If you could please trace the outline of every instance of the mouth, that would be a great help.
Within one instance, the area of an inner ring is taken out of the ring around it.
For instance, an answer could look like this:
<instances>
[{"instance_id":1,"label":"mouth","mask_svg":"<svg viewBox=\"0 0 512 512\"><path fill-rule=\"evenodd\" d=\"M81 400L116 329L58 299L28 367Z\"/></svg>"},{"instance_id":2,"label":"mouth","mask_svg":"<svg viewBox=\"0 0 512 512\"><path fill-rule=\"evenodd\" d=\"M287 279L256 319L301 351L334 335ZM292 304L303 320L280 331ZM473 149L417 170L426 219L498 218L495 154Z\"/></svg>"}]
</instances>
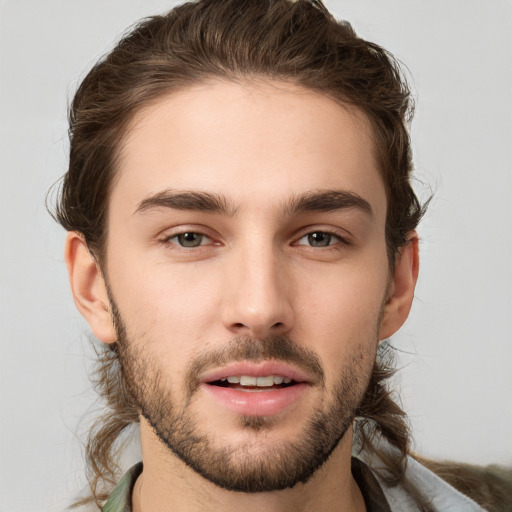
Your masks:
<instances>
[{"instance_id":1,"label":"mouth","mask_svg":"<svg viewBox=\"0 0 512 512\"><path fill-rule=\"evenodd\" d=\"M305 374L299 370L282 363L272 362L257 363L237 363L203 376L202 383L203 387L218 405L238 414L253 416L270 416L280 413L297 402L309 388L311 383Z\"/></svg>"},{"instance_id":2,"label":"mouth","mask_svg":"<svg viewBox=\"0 0 512 512\"><path fill-rule=\"evenodd\" d=\"M298 383L291 378L280 375L257 376L239 375L240 376L232 375L234 376L223 377L217 380L207 383L210 385L250 392L251 391L268 391L286 388Z\"/></svg>"}]
</instances>

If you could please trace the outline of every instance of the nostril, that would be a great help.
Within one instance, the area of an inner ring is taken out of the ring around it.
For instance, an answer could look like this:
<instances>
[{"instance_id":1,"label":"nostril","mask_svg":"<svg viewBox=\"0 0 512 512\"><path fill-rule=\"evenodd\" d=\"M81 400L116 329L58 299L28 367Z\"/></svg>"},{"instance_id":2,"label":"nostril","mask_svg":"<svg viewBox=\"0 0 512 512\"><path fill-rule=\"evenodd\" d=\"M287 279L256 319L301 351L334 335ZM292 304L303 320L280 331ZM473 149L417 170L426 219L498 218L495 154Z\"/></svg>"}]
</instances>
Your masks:
<instances>
[{"instance_id":1,"label":"nostril","mask_svg":"<svg viewBox=\"0 0 512 512\"><path fill-rule=\"evenodd\" d=\"M268 335L272 334L273 335L283 332L287 327L287 322L280 321L276 322L268 321L269 322L261 321L257 321L257 319L252 322L251 321L245 322L233 322L229 327L234 333L241 334L247 332L252 334L256 338L264 338Z\"/></svg>"}]
</instances>

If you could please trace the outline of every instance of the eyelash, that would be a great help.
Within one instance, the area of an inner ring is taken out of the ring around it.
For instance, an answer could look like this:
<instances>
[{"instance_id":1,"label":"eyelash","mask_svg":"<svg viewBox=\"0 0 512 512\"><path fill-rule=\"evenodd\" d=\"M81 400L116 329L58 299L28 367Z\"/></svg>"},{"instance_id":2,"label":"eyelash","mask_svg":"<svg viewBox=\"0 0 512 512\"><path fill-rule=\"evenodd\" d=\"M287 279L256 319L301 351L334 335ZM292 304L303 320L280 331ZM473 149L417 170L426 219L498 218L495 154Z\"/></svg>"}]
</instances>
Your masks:
<instances>
[{"instance_id":1,"label":"eyelash","mask_svg":"<svg viewBox=\"0 0 512 512\"><path fill-rule=\"evenodd\" d=\"M311 249L336 250L340 250L344 247L351 245L351 242L347 238L332 230L312 229L304 233L291 244L297 246L299 245L308 247ZM167 246L172 245L174 250L188 251L199 248L205 245L210 245L209 243L203 244L204 238L214 241L212 237L200 231L190 230L184 230L179 232L171 234L162 238L160 241L162 244ZM180 244L178 241L174 242L172 240L185 235L198 235L202 237L201 242L199 245L188 247ZM309 243L311 240L309 237L320 234L329 237L328 245L315 247L315 246L305 243L298 243L303 239L308 238ZM331 244L332 238L337 239L336 243ZM220 245L220 243L213 242L213 245Z\"/></svg>"},{"instance_id":2,"label":"eyelash","mask_svg":"<svg viewBox=\"0 0 512 512\"><path fill-rule=\"evenodd\" d=\"M346 237L342 236L338 233L331 230L325 230L320 229L309 231L304 234L294 242L294 245L304 245L313 249L336 250L340 250L344 246L350 245L349 241ZM328 237L328 245L322 246L314 246L310 244L300 244L299 242L303 239L307 238L310 243L313 235L321 235ZM332 239L335 239L333 244L331 244Z\"/></svg>"},{"instance_id":3,"label":"eyelash","mask_svg":"<svg viewBox=\"0 0 512 512\"><path fill-rule=\"evenodd\" d=\"M206 245L202 243L196 246L188 247L180 244L176 242L172 242L173 239L176 239L181 236L188 235L198 235L203 238L201 241L205 238L212 240L212 238L206 234L199 231L190 230L186 230L166 236L159 241L165 245L171 245L175 248L179 250L183 250L187 251L193 249ZM219 244L214 244L215 245L221 245Z\"/></svg>"}]
</instances>

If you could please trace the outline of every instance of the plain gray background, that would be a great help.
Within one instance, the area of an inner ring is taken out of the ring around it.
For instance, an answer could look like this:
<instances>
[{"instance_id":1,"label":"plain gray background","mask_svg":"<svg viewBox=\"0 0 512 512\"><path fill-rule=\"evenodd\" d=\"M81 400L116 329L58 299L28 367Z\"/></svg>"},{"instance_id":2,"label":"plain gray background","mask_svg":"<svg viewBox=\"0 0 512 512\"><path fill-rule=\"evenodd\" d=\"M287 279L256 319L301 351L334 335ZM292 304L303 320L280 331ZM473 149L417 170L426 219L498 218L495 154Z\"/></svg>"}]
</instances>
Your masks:
<instances>
[{"instance_id":1,"label":"plain gray background","mask_svg":"<svg viewBox=\"0 0 512 512\"><path fill-rule=\"evenodd\" d=\"M512 290L512 57L512 2L508 0L331 0L326 3L338 17L350 20L358 33L395 53L409 68L417 101L417 115L412 127L419 193L424 199L429 193L428 184L436 194L421 230L422 267L412 317L392 342L402 350L397 384L413 425L416 451L429 456L479 463L512 464ZM62 511L84 484L80 439L93 415L85 413L95 399L86 375L92 356L87 340L87 329L74 307L68 287L62 252L65 233L45 212L44 197L51 184L65 172L67 147L66 104L86 70L111 46L121 32L138 18L171 8L174 2L161 0L0 0L0 206L1 224L0 267L0 512Z\"/></svg>"}]
</instances>

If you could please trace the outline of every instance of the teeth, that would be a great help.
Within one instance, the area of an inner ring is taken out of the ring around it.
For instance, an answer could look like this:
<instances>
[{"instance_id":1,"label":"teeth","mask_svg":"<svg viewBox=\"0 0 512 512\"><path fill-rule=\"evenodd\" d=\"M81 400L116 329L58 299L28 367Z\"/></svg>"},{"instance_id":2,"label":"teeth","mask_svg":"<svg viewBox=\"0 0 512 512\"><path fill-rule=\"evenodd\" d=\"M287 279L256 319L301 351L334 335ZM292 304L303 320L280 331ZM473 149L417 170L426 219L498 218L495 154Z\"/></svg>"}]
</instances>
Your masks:
<instances>
[{"instance_id":1,"label":"teeth","mask_svg":"<svg viewBox=\"0 0 512 512\"><path fill-rule=\"evenodd\" d=\"M257 386L264 387L269 387L274 385L274 380L273 376L266 376L264 377L258 377L257 380Z\"/></svg>"},{"instance_id":2,"label":"teeth","mask_svg":"<svg viewBox=\"0 0 512 512\"><path fill-rule=\"evenodd\" d=\"M270 375L266 376L256 377L243 375L241 376L230 376L226 378L219 379L223 382L227 381L232 384L240 384L241 386L264 387L270 387L274 385L279 385L283 383L288 384L292 382L292 379L287 377Z\"/></svg>"},{"instance_id":3,"label":"teeth","mask_svg":"<svg viewBox=\"0 0 512 512\"><path fill-rule=\"evenodd\" d=\"M246 376L244 375L240 377L240 384L243 386L256 386L258 378L256 377Z\"/></svg>"}]
</instances>

